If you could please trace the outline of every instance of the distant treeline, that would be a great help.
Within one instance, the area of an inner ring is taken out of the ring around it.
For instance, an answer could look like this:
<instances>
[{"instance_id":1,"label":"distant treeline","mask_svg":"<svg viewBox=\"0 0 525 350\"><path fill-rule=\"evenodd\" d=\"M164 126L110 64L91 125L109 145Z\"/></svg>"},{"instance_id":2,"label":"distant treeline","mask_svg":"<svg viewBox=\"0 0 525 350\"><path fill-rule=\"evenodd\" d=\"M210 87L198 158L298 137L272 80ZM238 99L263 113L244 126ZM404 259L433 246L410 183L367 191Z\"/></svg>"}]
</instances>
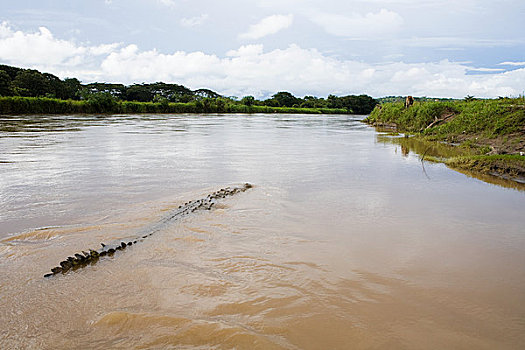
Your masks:
<instances>
[{"instance_id":1,"label":"distant treeline","mask_svg":"<svg viewBox=\"0 0 525 350\"><path fill-rule=\"evenodd\" d=\"M122 84L104 83L81 84L77 78L60 79L52 74L4 65L0 65L0 97L0 113L8 114L21 113L207 113L221 112L236 113L339 113L369 114L379 102L368 95L350 95L341 97L330 95L326 98L310 96L299 98L288 92L282 91L265 100L258 100L251 96L245 96L241 98L223 96L209 89L192 90L182 85L158 82L150 84L135 84L128 86Z\"/></svg>"}]
</instances>

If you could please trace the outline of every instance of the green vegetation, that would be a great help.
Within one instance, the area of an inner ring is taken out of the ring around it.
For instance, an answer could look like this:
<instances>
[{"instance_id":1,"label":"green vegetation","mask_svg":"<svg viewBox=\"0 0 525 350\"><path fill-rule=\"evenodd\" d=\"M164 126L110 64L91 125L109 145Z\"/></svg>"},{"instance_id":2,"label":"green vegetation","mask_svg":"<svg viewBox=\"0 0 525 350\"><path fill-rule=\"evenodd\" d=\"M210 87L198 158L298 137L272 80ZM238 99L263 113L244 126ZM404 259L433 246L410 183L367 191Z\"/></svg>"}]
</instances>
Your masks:
<instances>
[{"instance_id":1,"label":"green vegetation","mask_svg":"<svg viewBox=\"0 0 525 350\"><path fill-rule=\"evenodd\" d=\"M349 112L345 109L317 108L275 107L253 105L249 106L233 103L226 99L203 99L185 103L159 102L147 102L119 101L106 94L91 95L87 100L62 100L53 98L37 97L0 97L0 114L8 115L23 114L67 114L90 113L164 113L279 113L302 114L345 114Z\"/></svg>"},{"instance_id":2,"label":"green vegetation","mask_svg":"<svg viewBox=\"0 0 525 350\"><path fill-rule=\"evenodd\" d=\"M502 176L511 178L518 177L525 177L525 157L518 155L491 155L481 156L467 156L450 158L445 162L449 167L481 172L482 173Z\"/></svg>"},{"instance_id":3,"label":"green vegetation","mask_svg":"<svg viewBox=\"0 0 525 350\"><path fill-rule=\"evenodd\" d=\"M513 140L517 142L515 137L523 139L525 132L525 98L504 98L487 100L434 102L416 103L410 108L404 108L402 103L390 103L377 106L365 121L370 124L392 126L401 132L416 133L438 140L445 140L453 142L464 142L468 140L474 143L483 143L483 140L491 140L501 137L507 137L507 141Z\"/></svg>"},{"instance_id":4,"label":"green vegetation","mask_svg":"<svg viewBox=\"0 0 525 350\"><path fill-rule=\"evenodd\" d=\"M406 96L385 96L387 97L382 97L377 99L377 100L380 104L389 103L399 102L404 103ZM443 98L423 97L414 97L415 102L438 102L453 101L456 99L447 98Z\"/></svg>"},{"instance_id":5,"label":"green vegetation","mask_svg":"<svg viewBox=\"0 0 525 350\"><path fill-rule=\"evenodd\" d=\"M525 178L525 119L525 98L504 98L485 100L477 100L468 95L464 100L446 101L417 102L409 108L405 108L402 102L388 103L376 106L365 122L377 126L386 126L411 135L408 139L411 145L428 143L438 145L446 144L455 146L457 155L453 155L454 151L438 152L429 155L433 161L439 160L453 168L468 169L480 172L504 177ZM401 146L414 148L407 144ZM420 149L415 152L423 154ZM444 147L431 147L435 149Z\"/></svg>"},{"instance_id":6,"label":"green vegetation","mask_svg":"<svg viewBox=\"0 0 525 350\"><path fill-rule=\"evenodd\" d=\"M258 100L251 96L245 96L240 100L235 97L224 97L209 89L192 90L182 85L161 83L125 85L110 83L98 83L82 84L75 78L62 80L51 74L4 65L0 65L0 114L76 113L276 113L308 113L369 114L377 104L376 100L366 95L351 95L339 97L330 94L326 99L309 96L299 98L286 91L282 91L265 100Z\"/></svg>"}]
</instances>

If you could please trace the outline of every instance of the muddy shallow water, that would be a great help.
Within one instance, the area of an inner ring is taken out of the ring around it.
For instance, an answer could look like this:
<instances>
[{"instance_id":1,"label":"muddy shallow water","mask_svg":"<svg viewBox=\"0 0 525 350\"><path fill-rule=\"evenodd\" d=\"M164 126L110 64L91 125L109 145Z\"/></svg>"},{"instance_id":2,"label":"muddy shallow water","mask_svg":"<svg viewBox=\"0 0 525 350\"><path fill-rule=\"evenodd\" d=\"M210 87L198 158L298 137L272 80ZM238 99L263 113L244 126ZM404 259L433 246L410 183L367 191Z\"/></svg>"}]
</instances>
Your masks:
<instances>
[{"instance_id":1,"label":"muddy shallow water","mask_svg":"<svg viewBox=\"0 0 525 350\"><path fill-rule=\"evenodd\" d=\"M95 349L235 348L242 349L419 349L423 348L488 349L520 349L525 343L525 192L484 182L433 163L421 164L418 155L381 140L374 129L360 123L361 116L233 115L97 116L3 118L0 127L0 349L68 349L76 347ZM198 211L166 225L154 235L119 254L74 272L46 279L42 276L70 254L146 232L184 202L201 198L223 187L240 185L246 182L254 183L253 189L221 200L212 211Z\"/></svg>"}]
</instances>

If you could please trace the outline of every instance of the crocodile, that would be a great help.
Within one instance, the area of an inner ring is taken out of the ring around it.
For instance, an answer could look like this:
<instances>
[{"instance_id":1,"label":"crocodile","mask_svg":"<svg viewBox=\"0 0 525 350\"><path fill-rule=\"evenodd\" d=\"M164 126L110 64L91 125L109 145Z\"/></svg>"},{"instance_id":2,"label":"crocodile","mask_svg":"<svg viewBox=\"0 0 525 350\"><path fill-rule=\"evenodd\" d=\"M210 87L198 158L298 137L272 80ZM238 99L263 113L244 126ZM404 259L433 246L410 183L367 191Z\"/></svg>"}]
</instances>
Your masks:
<instances>
[{"instance_id":1,"label":"crocodile","mask_svg":"<svg viewBox=\"0 0 525 350\"><path fill-rule=\"evenodd\" d=\"M80 253L76 253L60 262L58 266L52 268L50 273L44 275L45 278L60 274L65 274L94 264L100 259L104 257L110 257L125 250L129 247L143 241L157 232L161 231L168 224L198 210L211 210L219 200L247 190L254 186L246 182L242 187L226 187L212 193L205 198L187 202L170 212L152 227L139 233L136 237L131 239L121 240L117 243L107 245L101 242L101 248L97 249L89 249Z\"/></svg>"}]
</instances>

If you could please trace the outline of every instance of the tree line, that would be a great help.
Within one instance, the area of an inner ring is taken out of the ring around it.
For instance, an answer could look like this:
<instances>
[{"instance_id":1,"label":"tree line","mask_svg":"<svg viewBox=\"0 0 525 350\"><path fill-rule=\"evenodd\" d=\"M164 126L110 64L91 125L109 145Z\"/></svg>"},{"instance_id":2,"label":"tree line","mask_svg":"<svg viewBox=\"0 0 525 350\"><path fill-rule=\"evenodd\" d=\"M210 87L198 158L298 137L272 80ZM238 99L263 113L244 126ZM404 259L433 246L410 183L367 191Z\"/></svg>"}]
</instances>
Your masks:
<instances>
[{"instance_id":1,"label":"tree line","mask_svg":"<svg viewBox=\"0 0 525 350\"><path fill-rule=\"evenodd\" d=\"M321 110L332 109L357 114L369 114L379 101L367 95L351 95L339 97L331 94L326 98L320 98L312 96L298 97L289 92L284 91L278 92L266 100L258 100L252 96L245 96L240 99L236 97L226 97L208 89L202 89L192 90L182 85L159 82L146 84L147 83L128 85L113 83L95 83L83 84L76 78L61 79L51 73L42 73L37 70L19 68L6 65L0 65L0 96L28 97L91 102L92 105L101 104L112 106L124 102L138 102L160 104L165 110L170 103L188 103L198 106L202 106L202 111L211 110L215 111L242 110L273 110L270 108L288 108Z\"/></svg>"}]
</instances>

